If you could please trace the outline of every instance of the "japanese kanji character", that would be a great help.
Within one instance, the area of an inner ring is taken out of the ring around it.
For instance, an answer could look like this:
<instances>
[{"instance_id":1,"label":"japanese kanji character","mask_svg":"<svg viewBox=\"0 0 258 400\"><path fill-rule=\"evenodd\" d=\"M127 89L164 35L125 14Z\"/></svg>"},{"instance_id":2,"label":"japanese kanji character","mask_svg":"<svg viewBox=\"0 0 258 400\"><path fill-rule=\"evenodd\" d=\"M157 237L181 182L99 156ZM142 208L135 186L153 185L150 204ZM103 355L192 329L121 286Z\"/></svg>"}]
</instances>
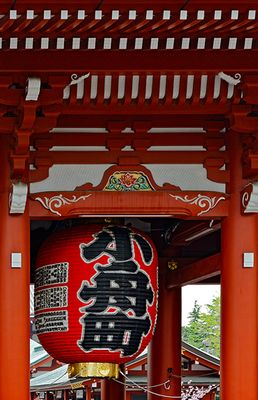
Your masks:
<instances>
[{"instance_id":1,"label":"japanese kanji character","mask_svg":"<svg viewBox=\"0 0 258 400\"><path fill-rule=\"evenodd\" d=\"M148 315L145 319L128 317L121 312L114 315L104 315L91 313L83 318L84 326L83 336L82 341L78 344L86 351L98 349L121 350L124 356L129 356L134 354L138 351L143 335L147 335L150 329L151 324Z\"/></svg>"},{"instance_id":2,"label":"japanese kanji character","mask_svg":"<svg viewBox=\"0 0 258 400\"><path fill-rule=\"evenodd\" d=\"M128 228L124 227L114 226L104 228L104 229L96 234L95 233L95 238L91 243L87 244L81 244L81 255L83 259L87 262L93 261L94 259L98 259L102 254L107 254L113 257L116 262L125 262L133 258L133 238L137 242L145 262L150 263L152 256L152 249L150 245L147 240L140 235L133 232Z\"/></svg>"},{"instance_id":3,"label":"japanese kanji character","mask_svg":"<svg viewBox=\"0 0 258 400\"><path fill-rule=\"evenodd\" d=\"M143 316L147 310L147 303L151 304L153 300L153 291L150 285L148 276L144 273L140 271L136 273L119 273L102 271L94 277L95 282L95 286L90 286L89 282L85 282L79 293L81 299L86 302L91 299L95 300L93 304L86 307L88 312L104 312L110 307L116 307L124 311L132 309L136 316Z\"/></svg>"}]
</instances>

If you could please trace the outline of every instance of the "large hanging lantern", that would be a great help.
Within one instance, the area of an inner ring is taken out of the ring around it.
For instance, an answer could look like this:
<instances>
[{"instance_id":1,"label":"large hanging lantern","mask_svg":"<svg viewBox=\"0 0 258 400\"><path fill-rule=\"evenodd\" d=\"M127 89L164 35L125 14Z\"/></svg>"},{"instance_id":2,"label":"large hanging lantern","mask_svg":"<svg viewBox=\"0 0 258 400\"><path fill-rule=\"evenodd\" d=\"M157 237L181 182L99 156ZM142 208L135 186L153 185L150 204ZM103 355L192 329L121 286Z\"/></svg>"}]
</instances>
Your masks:
<instances>
[{"instance_id":1,"label":"large hanging lantern","mask_svg":"<svg viewBox=\"0 0 258 400\"><path fill-rule=\"evenodd\" d=\"M35 279L35 319L36 331L42 344L52 357L69 365L69 376L82 376L109 377L118 375L118 365L127 362L142 352L151 339L155 325L157 304L157 255L153 243L145 234L131 228L118 226L86 225L65 230L49 237L40 250L37 261Z\"/></svg>"}]
</instances>

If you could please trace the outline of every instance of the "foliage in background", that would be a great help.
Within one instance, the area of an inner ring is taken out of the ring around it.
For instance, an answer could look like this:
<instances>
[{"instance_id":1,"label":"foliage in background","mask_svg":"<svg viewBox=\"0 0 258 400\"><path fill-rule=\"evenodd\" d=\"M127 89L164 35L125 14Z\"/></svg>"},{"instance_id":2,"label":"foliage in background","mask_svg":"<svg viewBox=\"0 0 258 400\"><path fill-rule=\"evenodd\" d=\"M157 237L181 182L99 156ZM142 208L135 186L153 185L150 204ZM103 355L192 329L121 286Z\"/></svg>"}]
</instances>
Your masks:
<instances>
[{"instance_id":1,"label":"foliage in background","mask_svg":"<svg viewBox=\"0 0 258 400\"><path fill-rule=\"evenodd\" d=\"M189 314L188 319L189 321L187 325L183 327L182 332L183 340L188 343L194 346L215 356L220 357L220 297L216 295L213 299L211 303L205 306L205 311L203 312L200 305L195 301L193 309Z\"/></svg>"}]
</instances>

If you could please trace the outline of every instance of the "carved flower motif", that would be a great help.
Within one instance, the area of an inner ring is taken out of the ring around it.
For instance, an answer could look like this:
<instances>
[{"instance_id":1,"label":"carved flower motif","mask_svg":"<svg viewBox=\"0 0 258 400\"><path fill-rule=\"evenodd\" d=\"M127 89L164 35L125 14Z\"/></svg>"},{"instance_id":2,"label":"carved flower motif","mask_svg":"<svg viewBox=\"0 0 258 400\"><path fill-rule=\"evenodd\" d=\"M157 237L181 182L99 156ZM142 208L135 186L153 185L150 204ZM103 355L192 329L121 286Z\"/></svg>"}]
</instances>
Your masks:
<instances>
[{"instance_id":1,"label":"carved flower motif","mask_svg":"<svg viewBox=\"0 0 258 400\"><path fill-rule=\"evenodd\" d=\"M124 173L126 174L121 175L120 180L123 185L127 187L131 187L135 182L137 180L133 175L129 173Z\"/></svg>"}]
</instances>

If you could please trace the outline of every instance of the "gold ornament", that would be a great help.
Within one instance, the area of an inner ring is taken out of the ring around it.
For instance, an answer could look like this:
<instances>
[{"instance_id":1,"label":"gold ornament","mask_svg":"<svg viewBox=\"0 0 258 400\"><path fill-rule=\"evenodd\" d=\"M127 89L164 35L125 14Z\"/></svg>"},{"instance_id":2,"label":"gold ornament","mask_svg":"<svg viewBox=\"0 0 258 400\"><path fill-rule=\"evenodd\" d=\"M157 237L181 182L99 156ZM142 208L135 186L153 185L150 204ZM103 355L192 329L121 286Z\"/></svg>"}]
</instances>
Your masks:
<instances>
[{"instance_id":1,"label":"gold ornament","mask_svg":"<svg viewBox=\"0 0 258 400\"><path fill-rule=\"evenodd\" d=\"M171 261L169 261L168 264L168 268L171 270L175 270L178 268L178 264L177 261L173 260Z\"/></svg>"},{"instance_id":2,"label":"gold ornament","mask_svg":"<svg viewBox=\"0 0 258 400\"><path fill-rule=\"evenodd\" d=\"M117 379L119 375L119 365L113 363L89 362L87 363L77 363L69 364L68 369L68 377L71 378L75 377L98 378L115 378Z\"/></svg>"}]
</instances>

